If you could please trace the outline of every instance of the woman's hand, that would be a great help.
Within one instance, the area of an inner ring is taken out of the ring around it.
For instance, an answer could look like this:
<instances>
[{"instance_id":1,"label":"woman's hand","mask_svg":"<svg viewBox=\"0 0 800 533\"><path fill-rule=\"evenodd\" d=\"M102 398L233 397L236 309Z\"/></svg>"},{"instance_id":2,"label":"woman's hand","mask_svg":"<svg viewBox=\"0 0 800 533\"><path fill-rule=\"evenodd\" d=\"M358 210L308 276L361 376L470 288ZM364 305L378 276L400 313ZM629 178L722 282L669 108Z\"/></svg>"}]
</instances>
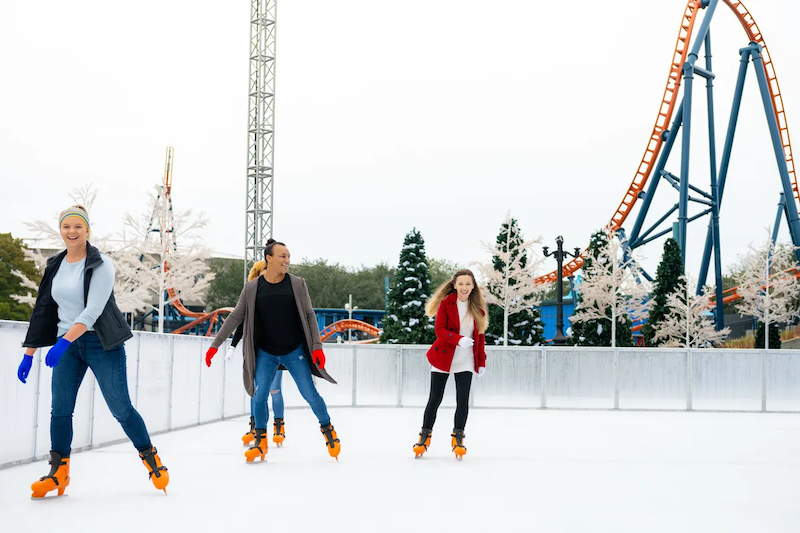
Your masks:
<instances>
[{"instance_id":1,"label":"woman's hand","mask_svg":"<svg viewBox=\"0 0 800 533\"><path fill-rule=\"evenodd\" d=\"M207 351L205 359L206 364L209 368L211 365L211 363L214 356L217 353L218 349L216 348L210 347Z\"/></svg>"},{"instance_id":2,"label":"woman's hand","mask_svg":"<svg viewBox=\"0 0 800 533\"><path fill-rule=\"evenodd\" d=\"M320 369L324 369L326 360L323 350L314 350L312 354L312 360Z\"/></svg>"},{"instance_id":3,"label":"woman's hand","mask_svg":"<svg viewBox=\"0 0 800 533\"><path fill-rule=\"evenodd\" d=\"M53 368L57 366L61 357L71 344L72 343L62 336L57 342L48 352L45 359L45 364L49 367Z\"/></svg>"},{"instance_id":4,"label":"woman's hand","mask_svg":"<svg viewBox=\"0 0 800 533\"><path fill-rule=\"evenodd\" d=\"M33 357L34 356L25 354L21 362L18 369L18 378L24 385L26 382L26 380L32 367Z\"/></svg>"},{"instance_id":5,"label":"woman's hand","mask_svg":"<svg viewBox=\"0 0 800 533\"><path fill-rule=\"evenodd\" d=\"M471 338L467 337L461 337L458 342L458 346L468 348L473 346L475 341Z\"/></svg>"}]
</instances>

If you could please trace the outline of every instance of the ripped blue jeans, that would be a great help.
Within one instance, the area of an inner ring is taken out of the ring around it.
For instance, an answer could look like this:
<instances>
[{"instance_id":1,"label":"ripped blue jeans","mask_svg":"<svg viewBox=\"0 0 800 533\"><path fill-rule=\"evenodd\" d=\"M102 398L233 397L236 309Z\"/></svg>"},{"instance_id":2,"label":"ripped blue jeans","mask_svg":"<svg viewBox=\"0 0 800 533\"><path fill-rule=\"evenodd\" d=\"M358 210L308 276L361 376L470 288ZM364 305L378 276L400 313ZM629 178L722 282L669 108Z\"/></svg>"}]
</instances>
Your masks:
<instances>
[{"instance_id":1,"label":"ripped blue jeans","mask_svg":"<svg viewBox=\"0 0 800 533\"><path fill-rule=\"evenodd\" d=\"M299 391L317 417L321 426L331 422L325 402L318 392L313 382L310 368L302 345L288 354L280 356L275 356L257 348L256 369L254 383L255 388L251 406L257 429L266 429L269 416L267 401L269 395L270 387L279 366L283 365L291 375L297 386Z\"/></svg>"},{"instance_id":2,"label":"ripped blue jeans","mask_svg":"<svg viewBox=\"0 0 800 533\"><path fill-rule=\"evenodd\" d=\"M284 418L284 403L281 390L282 384L282 379L283 371L277 371L273 380L270 386L270 395L272 399L273 415L276 418ZM250 402L251 416L255 418L255 401L252 397Z\"/></svg>"}]
</instances>

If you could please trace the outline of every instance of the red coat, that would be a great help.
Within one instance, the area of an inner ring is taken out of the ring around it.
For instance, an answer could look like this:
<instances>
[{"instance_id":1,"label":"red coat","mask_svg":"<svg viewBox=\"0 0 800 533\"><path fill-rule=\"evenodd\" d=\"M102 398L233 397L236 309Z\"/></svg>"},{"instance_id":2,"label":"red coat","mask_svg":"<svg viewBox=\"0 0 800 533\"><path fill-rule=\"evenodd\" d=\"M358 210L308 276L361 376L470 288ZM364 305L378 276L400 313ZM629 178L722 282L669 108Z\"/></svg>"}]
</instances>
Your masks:
<instances>
[{"instance_id":1,"label":"red coat","mask_svg":"<svg viewBox=\"0 0 800 533\"><path fill-rule=\"evenodd\" d=\"M460 322L457 304L456 305L457 293L452 293L443 299L435 316L435 326L436 340L427 353L427 358L431 365L443 371L449 372L457 345L462 336L460 332ZM478 332L477 323L474 329L473 338L474 342L473 349L475 364L475 371L486 365L485 341L485 335Z\"/></svg>"}]
</instances>

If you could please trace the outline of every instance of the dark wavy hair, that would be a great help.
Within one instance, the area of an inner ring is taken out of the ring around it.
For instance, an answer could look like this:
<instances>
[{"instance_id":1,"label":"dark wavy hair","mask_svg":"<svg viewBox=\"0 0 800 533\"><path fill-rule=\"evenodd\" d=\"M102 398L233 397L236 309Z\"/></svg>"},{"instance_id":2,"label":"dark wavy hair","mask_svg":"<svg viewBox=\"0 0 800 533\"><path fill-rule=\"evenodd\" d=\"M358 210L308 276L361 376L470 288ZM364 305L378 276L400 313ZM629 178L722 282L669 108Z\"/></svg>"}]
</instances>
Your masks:
<instances>
[{"instance_id":1,"label":"dark wavy hair","mask_svg":"<svg viewBox=\"0 0 800 533\"><path fill-rule=\"evenodd\" d=\"M284 243L276 241L275 239L270 238L267 242L264 249L264 261L268 261L266 256L273 256L273 249L275 245L279 245L286 246Z\"/></svg>"}]
</instances>

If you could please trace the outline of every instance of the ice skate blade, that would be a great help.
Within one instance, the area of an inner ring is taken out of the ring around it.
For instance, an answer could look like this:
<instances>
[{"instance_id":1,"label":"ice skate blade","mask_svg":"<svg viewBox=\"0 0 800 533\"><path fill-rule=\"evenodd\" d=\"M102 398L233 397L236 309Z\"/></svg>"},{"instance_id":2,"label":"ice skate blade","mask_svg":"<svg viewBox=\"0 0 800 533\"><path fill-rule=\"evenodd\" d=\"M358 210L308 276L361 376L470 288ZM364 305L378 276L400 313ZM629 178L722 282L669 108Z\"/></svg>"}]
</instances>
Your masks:
<instances>
[{"instance_id":1,"label":"ice skate blade","mask_svg":"<svg viewBox=\"0 0 800 533\"><path fill-rule=\"evenodd\" d=\"M38 501L53 500L62 498L67 497L70 495L68 494L64 494L60 495L56 494L51 494L53 495L46 495L41 497L37 497L31 496L31 500L34 501Z\"/></svg>"}]
</instances>

